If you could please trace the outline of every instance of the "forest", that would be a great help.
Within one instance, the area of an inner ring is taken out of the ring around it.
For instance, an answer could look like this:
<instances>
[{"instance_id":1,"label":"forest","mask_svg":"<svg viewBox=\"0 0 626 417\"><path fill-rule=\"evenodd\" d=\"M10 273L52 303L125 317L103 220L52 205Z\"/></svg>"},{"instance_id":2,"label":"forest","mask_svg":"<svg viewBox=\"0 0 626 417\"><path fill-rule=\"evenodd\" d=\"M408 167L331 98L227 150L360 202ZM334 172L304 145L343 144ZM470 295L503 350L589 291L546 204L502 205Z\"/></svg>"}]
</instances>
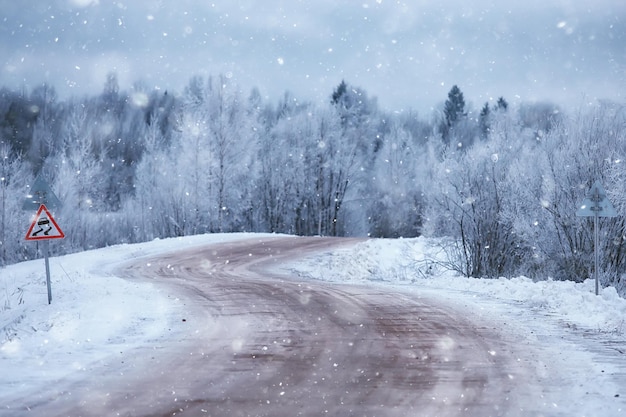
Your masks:
<instances>
[{"instance_id":1,"label":"forest","mask_svg":"<svg viewBox=\"0 0 626 417\"><path fill-rule=\"evenodd\" d=\"M523 103L513 106L503 97L475 108L467 103L460 86L453 86L431 115L420 115L410 110L386 113L364 89L343 81L328 93L328 103L315 105L286 92L277 103L267 103L256 88L245 94L228 76L192 77L181 93L162 91L136 82L131 91L120 91L116 74L110 73L99 95L59 99L53 86L43 84L29 91L0 88L0 113L1 195L0 262L5 265L39 257L37 244L23 239L35 213L21 207L36 177L44 178L63 204L53 215L67 237L50 245L51 254L64 254L112 245L204 233L271 232L298 235L355 236L390 238L425 236L433 238L451 258L449 266L463 276L488 278L521 276L542 279L583 281L593 275L593 220L574 215L595 180L601 183L620 217L600 219L600 282L626 296L626 253L624 213L626 209L626 105L599 101L567 114L552 103Z\"/></svg>"}]
</instances>

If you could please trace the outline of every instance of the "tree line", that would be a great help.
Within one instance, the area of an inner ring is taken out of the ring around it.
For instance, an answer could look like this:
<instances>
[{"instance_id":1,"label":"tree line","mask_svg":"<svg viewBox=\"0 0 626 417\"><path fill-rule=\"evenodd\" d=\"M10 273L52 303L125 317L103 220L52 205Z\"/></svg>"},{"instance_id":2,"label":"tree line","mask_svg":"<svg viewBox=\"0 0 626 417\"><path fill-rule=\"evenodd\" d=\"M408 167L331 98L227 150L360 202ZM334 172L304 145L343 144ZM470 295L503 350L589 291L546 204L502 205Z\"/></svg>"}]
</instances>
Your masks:
<instances>
[{"instance_id":1,"label":"tree line","mask_svg":"<svg viewBox=\"0 0 626 417\"><path fill-rule=\"evenodd\" d=\"M502 97L476 110L466 103L461 89L454 85L442 105L425 118L410 110L398 113L385 112L362 88L342 82L331 92L326 105L315 105L287 93L276 103L267 103L256 89L246 94L227 76L193 77L181 93L174 94L137 83L130 91L120 91L115 74L110 74L100 95L59 100L53 87L45 84L26 92L0 88L1 222L1 263L7 264L37 257L37 246L23 239L33 213L21 211L21 204L36 175L44 177L64 204L54 215L67 236L52 247L57 254L160 238L219 232L271 232L304 235L394 237L434 236L453 261L450 266L467 277L523 276L581 281L592 274L593 235L588 219L575 217L575 210L594 180L601 181L620 214L625 212L626 112L621 104L601 102L580 109L574 114L565 114L551 103L523 103L513 107ZM624 217L601 220L602 282L626 294L624 230Z\"/></svg>"}]
</instances>

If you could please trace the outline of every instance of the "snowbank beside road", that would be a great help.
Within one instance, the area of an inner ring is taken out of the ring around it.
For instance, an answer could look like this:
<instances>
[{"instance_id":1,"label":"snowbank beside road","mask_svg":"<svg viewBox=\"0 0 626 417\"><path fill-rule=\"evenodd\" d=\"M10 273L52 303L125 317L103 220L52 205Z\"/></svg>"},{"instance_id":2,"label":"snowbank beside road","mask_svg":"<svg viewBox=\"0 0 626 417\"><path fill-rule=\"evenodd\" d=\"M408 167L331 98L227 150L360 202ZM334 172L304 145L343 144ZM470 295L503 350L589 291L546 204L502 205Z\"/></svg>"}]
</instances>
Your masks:
<instances>
[{"instance_id":1,"label":"snowbank beside road","mask_svg":"<svg viewBox=\"0 0 626 417\"><path fill-rule=\"evenodd\" d=\"M619 297L614 288L602 288L599 297L595 295L594 280L588 280L582 283L549 280L536 282L526 277L490 279L465 278L440 266L445 260L435 245L425 238L392 240L369 240L352 247L306 260L290 267L301 276L322 280L354 283L375 282L400 285L422 289L437 289L496 300L516 305L522 308L558 318L569 325L609 334L625 335L626 331L626 300Z\"/></svg>"},{"instance_id":2,"label":"snowbank beside road","mask_svg":"<svg viewBox=\"0 0 626 417\"><path fill-rule=\"evenodd\" d=\"M125 280L114 275L114 270L127 261L196 246L248 238L262 237L265 235L232 234L228 235L206 235L160 240L140 244L122 245L58 257L50 258L52 303L48 306L44 261L40 259L9 266L0 270L0 413L2 409L1 396L16 390L33 389L42 384L49 384L74 372L87 372L91 366L106 357L117 355L148 340L159 340L167 336L167 330L173 320L172 313L177 304L177 299L164 291L158 284Z\"/></svg>"},{"instance_id":3,"label":"snowbank beside road","mask_svg":"<svg viewBox=\"0 0 626 417\"><path fill-rule=\"evenodd\" d=\"M512 348L521 349L520 360L526 361L539 377L545 394L528 401L544 402L546 398L558 399L552 403L542 405L555 411L550 416L610 417L624 414L626 408L626 300L619 297L613 288L603 288L599 296L595 296L595 283L591 280L581 283L550 281L534 282L527 278L474 279L462 277L439 266L446 261L432 241L422 238L399 240L370 240L342 250L321 254L287 266L289 270L298 274L303 278L378 286L384 291L393 290L407 293L416 298L424 298L429 302L444 304L464 315L478 326L488 326L497 331Z\"/></svg>"}]
</instances>

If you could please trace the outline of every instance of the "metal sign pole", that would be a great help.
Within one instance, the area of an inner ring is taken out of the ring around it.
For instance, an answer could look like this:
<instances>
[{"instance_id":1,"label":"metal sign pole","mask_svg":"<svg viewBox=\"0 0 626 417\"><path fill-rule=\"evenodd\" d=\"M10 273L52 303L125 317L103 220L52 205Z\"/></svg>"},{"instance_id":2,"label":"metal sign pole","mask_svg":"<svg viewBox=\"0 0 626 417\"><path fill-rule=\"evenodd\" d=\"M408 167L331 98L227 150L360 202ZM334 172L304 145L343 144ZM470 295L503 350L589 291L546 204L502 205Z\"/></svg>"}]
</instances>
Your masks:
<instances>
[{"instance_id":1,"label":"metal sign pole","mask_svg":"<svg viewBox=\"0 0 626 417\"><path fill-rule=\"evenodd\" d=\"M596 181L575 214L580 217L594 217L594 267L595 289L595 294L599 296L599 217L617 217L618 215L611 203L606 196L606 193L599 182Z\"/></svg>"},{"instance_id":2,"label":"metal sign pole","mask_svg":"<svg viewBox=\"0 0 626 417\"><path fill-rule=\"evenodd\" d=\"M594 251L595 265L594 269L595 283L595 294L598 295L599 293L599 245L599 213L597 210L594 217Z\"/></svg>"},{"instance_id":3,"label":"metal sign pole","mask_svg":"<svg viewBox=\"0 0 626 417\"><path fill-rule=\"evenodd\" d=\"M46 240L43 243L43 247L45 263L46 277L47 288L48 296L48 304L51 304L52 297L51 286L50 272L49 261L49 242L50 241Z\"/></svg>"}]
</instances>

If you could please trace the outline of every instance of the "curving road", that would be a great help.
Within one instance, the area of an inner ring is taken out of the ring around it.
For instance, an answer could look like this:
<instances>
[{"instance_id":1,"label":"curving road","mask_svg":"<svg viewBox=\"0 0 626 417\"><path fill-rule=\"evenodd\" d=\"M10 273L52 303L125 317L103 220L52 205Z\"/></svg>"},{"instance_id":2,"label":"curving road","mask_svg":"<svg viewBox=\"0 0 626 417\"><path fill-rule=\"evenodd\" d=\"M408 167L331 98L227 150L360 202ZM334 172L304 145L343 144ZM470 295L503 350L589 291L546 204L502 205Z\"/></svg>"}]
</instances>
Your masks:
<instances>
[{"instance_id":1,"label":"curving road","mask_svg":"<svg viewBox=\"0 0 626 417\"><path fill-rule=\"evenodd\" d=\"M154 280L178 298L178 314L167 339L125 354L123 363L115 366L115 372L108 372L106 365L93 377L78 386L66 388L73 394L48 406L46 415L91 416L320 416L501 416L531 415L527 405L528 393L518 394L528 374L509 347L487 328L471 322L450 308L441 307L431 300L366 286L340 285L281 276L274 267L284 261L334 246L353 244L355 240L324 238L281 238L241 241L179 252L130 264L120 272L130 279Z\"/></svg>"}]
</instances>

